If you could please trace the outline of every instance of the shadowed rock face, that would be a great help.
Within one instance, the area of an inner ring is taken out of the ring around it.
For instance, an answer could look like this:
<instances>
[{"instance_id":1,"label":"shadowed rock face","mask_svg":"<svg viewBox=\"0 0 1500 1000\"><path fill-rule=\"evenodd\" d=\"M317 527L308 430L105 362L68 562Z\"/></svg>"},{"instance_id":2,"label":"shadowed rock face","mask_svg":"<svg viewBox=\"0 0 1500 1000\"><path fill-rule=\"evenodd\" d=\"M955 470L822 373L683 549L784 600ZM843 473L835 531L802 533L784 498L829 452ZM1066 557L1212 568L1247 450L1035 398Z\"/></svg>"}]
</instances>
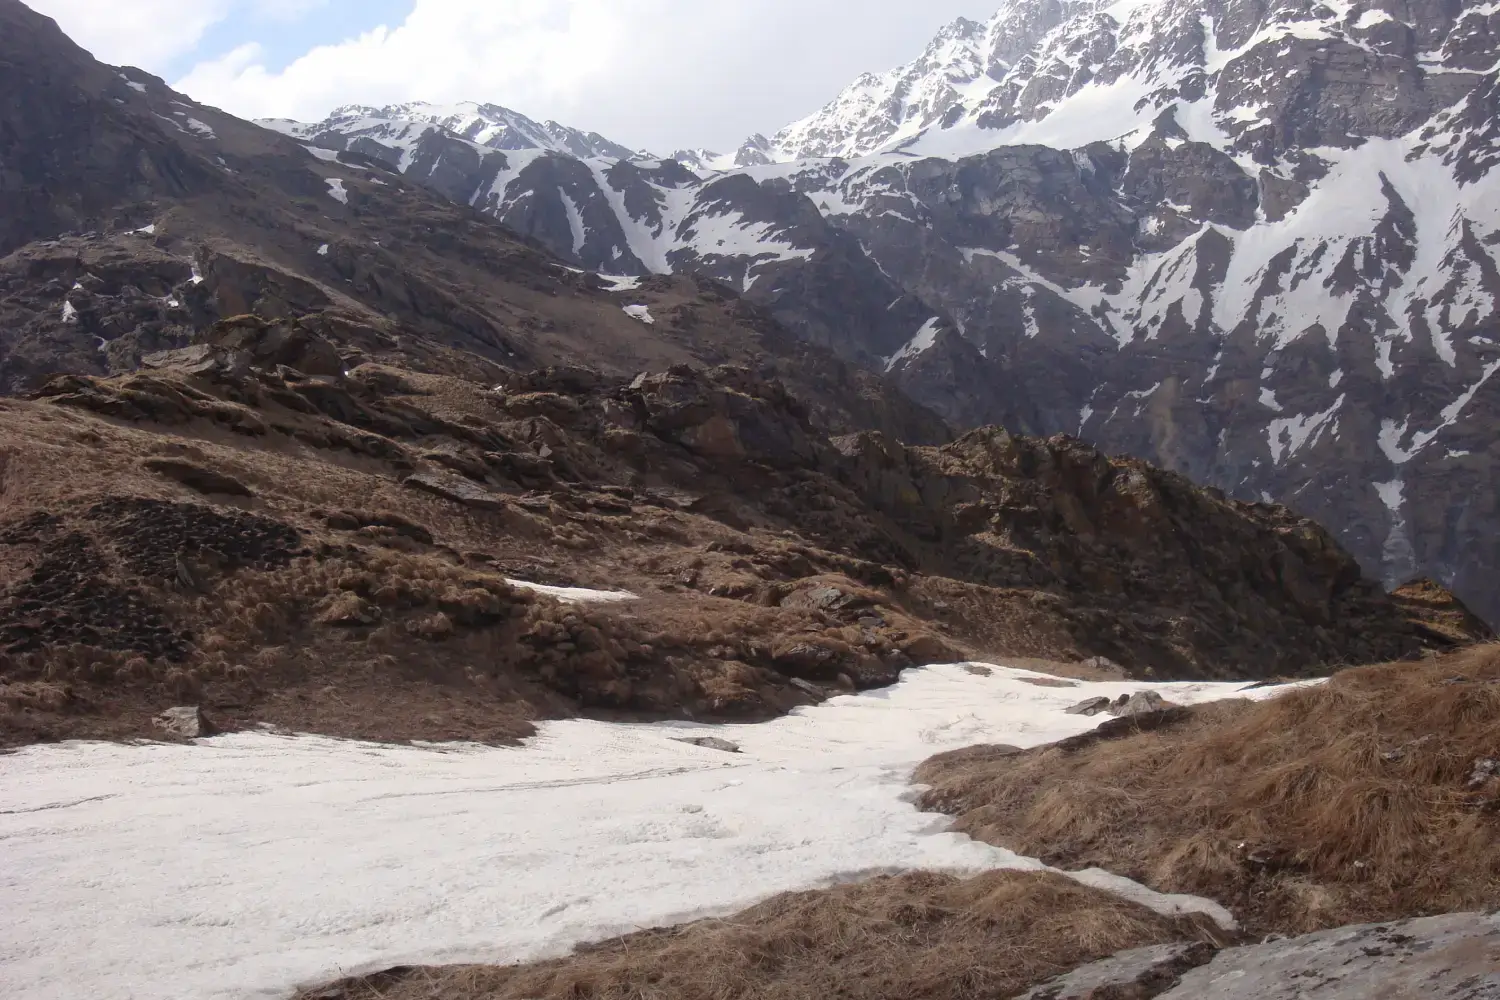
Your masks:
<instances>
[{"instance_id":1,"label":"shadowed rock face","mask_svg":"<svg viewBox=\"0 0 1500 1000\"><path fill-rule=\"evenodd\" d=\"M822 110L731 157L684 155L700 176L650 160L568 167L548 158L473 171L461 184L411 160L406 173L523 228L579 267L608 271L697 270L734 285L801 335L893 380L961 427L999 421L1024 432L1077 434L1107 450L1143 456L1245 499L1276 498L1328 523L1365 566L1391 586L1422 574L1456 587L1492 620L1500 616L1500 596L1488 582L1500 564L1488 440L1496 423L1500 222L1490 171L1497 158L1496 14L1480 3L1419 3L1343 9L1280 3L1152 2L1105 12L1085 3L1008 0L988 23L956 21L912 64L862 78ZM315 140L340 149L354 133L330 119ZM418 151L453 141L431 124L415 141ZM463 162L424 154L423 164Z\"/></svg>"}]
</instances>

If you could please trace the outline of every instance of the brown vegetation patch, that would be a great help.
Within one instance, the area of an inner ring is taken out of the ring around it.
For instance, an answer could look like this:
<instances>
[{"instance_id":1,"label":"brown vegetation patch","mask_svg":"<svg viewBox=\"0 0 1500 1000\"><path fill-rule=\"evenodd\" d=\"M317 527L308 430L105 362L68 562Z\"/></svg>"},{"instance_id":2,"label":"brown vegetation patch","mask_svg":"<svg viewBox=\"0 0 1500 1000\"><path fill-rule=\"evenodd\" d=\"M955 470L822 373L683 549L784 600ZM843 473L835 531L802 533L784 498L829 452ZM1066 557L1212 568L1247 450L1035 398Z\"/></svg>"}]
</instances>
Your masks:
<instances>
[{"instance_id":1,"label":"brown vegetation patch","mask_svg":"<svg viewBox=\"0 0 1500 1000\"><path fill-rule=\"evenodd\" d=\"M1266 675L1356 659L1417 656L1423 643L1324 535L1285 514L1226 506L1174 479L1106 460L1074 443L981 435L936 451L867 438L831 443L787 389L744 368L673 369L638 380L575 368L499 374L485 384L369 364L314 378L286 367L257 367L219 350L113 379L62 377L0 413L0 626L13 658L0 663L0 681L57 683L72 692L0 719L0 743L81 736L151 735L150 718L172 705L201 704L227 727L269 723L370 739L487 739L525 735L531 719L590 713L649 718L760 719L843 692L887 685L911 665L1035 656L1046 674ZM607 608L570 608L513 592L505 579L635 592L643 599ZM1079 488L1078 470L1088 473L1081 520L1056 505ZM1234 564L1201 566L1189 556L1203 542ZM67 535L77 536L63 572L46 554ZM207 474L232 476L252 493L233 497ZM1298 639L1314 621L1321 646ZM1284 585L1293 565L1307 587Z\"/></svg>"},{"instance_id":2,"label":"brown vegetation patch","mask_svg":"<svg viewBox=\"0 0 1500 1000\"><path fill-rule=\"evenodd\" d=\"M1071 968L1124 949L1172 940L1193 932L1190 926L1056 875L994 871L968 880L930 872L884 877L825 890L784 894L729 918L643 932L580 948L572 956L554 961L504 967L400 968L303 992L297 1000L793 1000L808 998L986 1000L1009 996Z\"/></svg>"},{"instance_id":3,"label":"brown vegetation patch","mask_svg":"<svg viewBox=\"0 0 1500 1000\"><path fill-rule=\"evenodd\" d=\"M1341 673L1324 686L1298 690L1264 703L1233 701L1114 722L1106 733L1020 754L965 751L937 756L918 769L917 780L930 786L923 807L956 814L958 831L1065 868L1100 866L1165 891L1205 895L1227 905L1253 930L1295 933L1346 924L1500 905L1500 764L1490 773L1483 764L1500 758L1500 647L1490 645L1424 663L1361 668Z\"/></svg>"}]
</instances>

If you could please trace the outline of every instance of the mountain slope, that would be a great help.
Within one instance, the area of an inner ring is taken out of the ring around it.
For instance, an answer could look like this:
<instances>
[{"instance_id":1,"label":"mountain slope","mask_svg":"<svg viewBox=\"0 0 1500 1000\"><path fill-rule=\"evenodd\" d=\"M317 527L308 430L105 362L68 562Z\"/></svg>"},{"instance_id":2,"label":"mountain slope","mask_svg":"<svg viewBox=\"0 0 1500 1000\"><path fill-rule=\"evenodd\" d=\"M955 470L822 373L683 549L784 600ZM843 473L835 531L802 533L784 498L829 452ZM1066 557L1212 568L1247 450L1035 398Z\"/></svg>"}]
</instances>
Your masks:
<instances>
[{"instance_id":1,"label":"mountain slope","mask_svg":"<svg viewBox=\"0 0 1500 1000\"><path fill-rule=\"evenodd\" d=\"M373 360L496 382L508 368L585 362L619 374L683 363L741 363L784 376L831 432L876 428L914 442L939 443L951 436L941 421L880 380L800 341L773 319L712 282L689 278L619 284L578 273L538 246L463 206L456 206L367 157L339 157L195 103L139 70L105 68L71 43L51 21L10 0L0 7L0 82L8 93L29 95L0 107L5 202L24 210L0 217L0 386L10 393L36 386L51 373L106 374L133 370L151 352L185 346L216 321L243 313L301 320L335 343L348 367ZM649 326L627 309L655 309Z\"/></svg>"},{"instance_id":2,"label":"mountain slope","mask_svg":"<svg viewBox=\"0 0 1500 1000\"><path fill-rule=\"evenodd\" d=\"M14 399L0 406L5 482L0 528L0 720L10 742L64 735L138 735L170 700L202 697L237 724L263 719L371 738L516 734L532 716L600 709L733 715L776 713L828 691L888 684L905 665L990 651L1074 662L1102 654L1141 674L1262 676L1419 654L1482 636L1436 587L1419 600L1385 594L1320 527L1280 507L1233 501L1136 460L1112 459L1066 436L1042 440L987 427L951 441L947 427L876 374L841 361L809 339L836 341L882 372L940 354L957 374L983 357L913 296L870 297L854 279L890 282L849 230L831 224L806 196L731 173L700 182L678 166L534 156L559 171L583 170L641 213L659 212L666 257L692 273L634 278L583 273L475 211L412 182L371 154L325 150L194 104L150 76L100 68L45 19L3 0L6 85L28 98L0 105L0 130L32 214L9 229L0 268L0 370ZM519 595L507 574L531 583L623 586L642 596L619 621L569 621L567 609ZM139 169L109 186L94 175L131 142ZM68 127L93 137L66 160L41 138ZM801 288L802 330L776 320L776 295ZM410 695L411 714L372 712L395 684ZM706 276L716 270L757 297L771 287L769 309ZM792 250L745 260L773 232ZM512 156L446 133L436 138L495 158ZM30 240L31 228L68 222L83 229ZM694 200L680 207L664 194L676 176ZM887 342L872 341L882 315L903 328ZM869 320L864 341L837 340L841 331ZM431 708L449 697L465 706L459 717Z\"/></svg>"},{"instance_id":3,"label":"mountain slope","mask_svg":"<svg viewBox=\"0 0 1500 1000\"><path fill-rule=\"evenodd\" d=\"M1487 3L1361 5L1161 0L1106 3L1012 0L985 23L959 21L945 29L912 64L858 81L828 106L765 142L752 138L749 158L684 154L702 177L668 161L533 163L493 177L476 164L457 191L592 270L698 271L731 282L797 332L889 377L956 424L1002 421L1027 431L1075 433L1109 450L1142 455L1246 499L1277 498L1329 522L1366 565L1392 585L1422 573L1456 586L1490 618L1500 617L1500 550L1492 430L1500 420L1499 201L1497 190L1500 13ZM444 188L454 156L407 175Z\"/></svg>"}]
</instances>

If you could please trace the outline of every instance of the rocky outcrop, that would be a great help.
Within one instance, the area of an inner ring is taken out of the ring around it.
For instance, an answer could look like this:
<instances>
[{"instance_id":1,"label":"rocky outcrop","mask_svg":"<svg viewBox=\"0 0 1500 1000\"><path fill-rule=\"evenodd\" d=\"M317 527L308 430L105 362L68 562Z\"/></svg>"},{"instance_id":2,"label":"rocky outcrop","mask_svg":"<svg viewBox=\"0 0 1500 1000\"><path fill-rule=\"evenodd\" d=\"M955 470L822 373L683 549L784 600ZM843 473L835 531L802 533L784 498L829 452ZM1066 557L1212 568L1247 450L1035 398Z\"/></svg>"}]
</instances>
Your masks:
<instances>
[{"instance_id":1,"label":"rocky outcrop","mask_svg":"<svg viewBox=\"0 0 1500 1000\"><path fill-rule=\"evenodd\" d=\"M1500 993L1500 977L1493 956L1500 943L1500 918L1476 912L1342 928L1218 951L1207 945L1162 945L1126 952L1080 968L1029 991L1016 1000L1292 1000L1312 994L1332 1000L1360 1000L1372 996L1450 1000L1485 1000Z\"/></svg>"}]
</instances>

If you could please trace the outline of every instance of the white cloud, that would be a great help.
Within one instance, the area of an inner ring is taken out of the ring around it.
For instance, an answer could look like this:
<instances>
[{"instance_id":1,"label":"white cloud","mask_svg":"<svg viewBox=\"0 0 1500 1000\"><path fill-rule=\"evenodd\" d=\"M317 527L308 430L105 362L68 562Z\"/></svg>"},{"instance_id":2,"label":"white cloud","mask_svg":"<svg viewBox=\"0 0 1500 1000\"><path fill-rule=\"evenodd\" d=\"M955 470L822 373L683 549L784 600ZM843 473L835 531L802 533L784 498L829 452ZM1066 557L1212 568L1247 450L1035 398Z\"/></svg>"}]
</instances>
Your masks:
<instances>
[{"instance_id":1,"label":"white cloud","mask_svg":"<svg viewBox=\"0 0 1500 1000\"><path fill-rule=\"evenodd\" d=\"M537 118L550 118L600 132L626 144L666 152L685 145L734 146L752 131L770 131L821 106L861 71L886 69L917 54L939 25L961 14L984 17L996 0L862 0L589 0L417 0L405 21L307 52L279 70L266 67L260 48L248 45L194 67L176 86L198 99L247 117L320 118L338 104L474 100L504 104Z\"/></svg>"},{"instance_id":2,"label":"white cloud","mask_svg":"<svg viewBox=\"0 0 1500 1000\"><path fill-rule=\"evenodd\" d=\"M331 0L24 0L32 9L55 19L63 30L75 41L106 63L137 66L155 72L166 72L175 61L194 52L209 29L238 13L255 19L283 22L294 22L329 4Z\"/></svg>"},{"instance_id":3,"label":"white cloud","mask_svg":"<svg viewBox=\"0 0 1500 1000\"><path fill-rule=\"evenodd\" d=\"M193 52L207 29L225 18L229 12L231 0L65 0L24 0L35 11L53 18L70 37L102 61L113 64L128 64L159 71L174 58Z\"/></svg>"}]
</instances>

